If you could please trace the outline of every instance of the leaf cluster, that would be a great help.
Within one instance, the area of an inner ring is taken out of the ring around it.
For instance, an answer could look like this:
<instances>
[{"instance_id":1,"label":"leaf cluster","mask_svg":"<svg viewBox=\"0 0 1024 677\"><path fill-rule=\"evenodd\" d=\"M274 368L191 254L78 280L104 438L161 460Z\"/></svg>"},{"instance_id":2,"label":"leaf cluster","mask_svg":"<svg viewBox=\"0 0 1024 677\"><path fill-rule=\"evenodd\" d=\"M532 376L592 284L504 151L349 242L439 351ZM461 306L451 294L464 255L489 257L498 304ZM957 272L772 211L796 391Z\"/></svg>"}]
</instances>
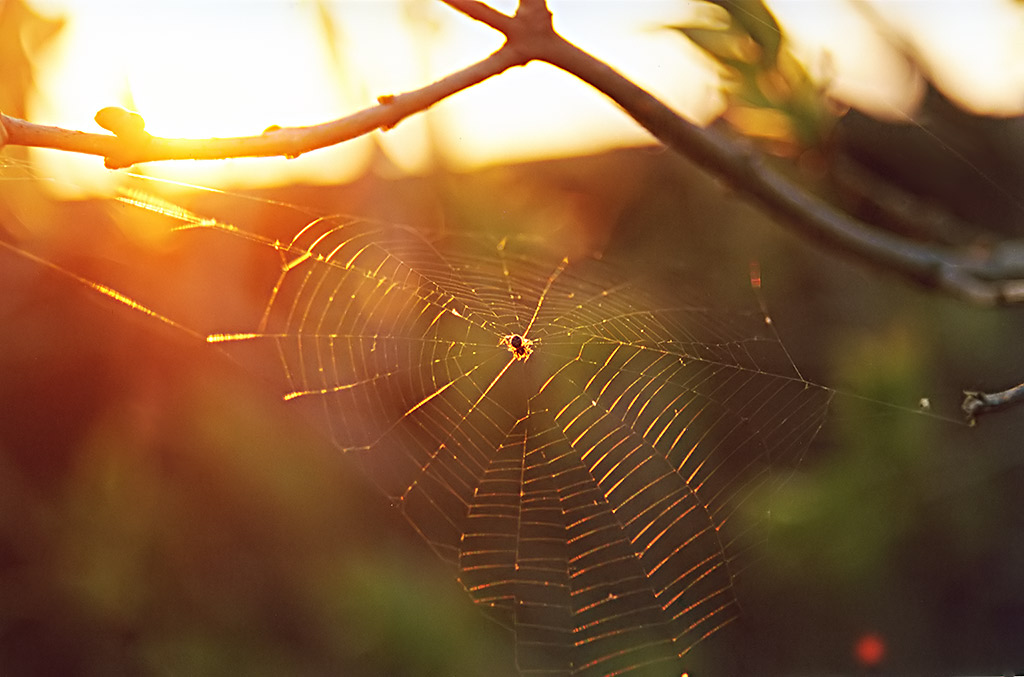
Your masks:
<instances>
[{"instance_id":1,"label":"leaf cluster","mask_svg":"<svg viewBox=\"0 0 1024 677\"><path fill-rule=\"evenodd\" d=\"M761 140L768 151L781 155L792 156L805 149L820 146L834 126L838 116L835 106L824 96L820 85L811 78L806 68L795 56L774 16L760 0L711 0L704 4L701 20L691 25L676 25L669 28L679 31L716 64L723 84L727 105L721 117L741 135Z\"/></svg>"}]
</instances>

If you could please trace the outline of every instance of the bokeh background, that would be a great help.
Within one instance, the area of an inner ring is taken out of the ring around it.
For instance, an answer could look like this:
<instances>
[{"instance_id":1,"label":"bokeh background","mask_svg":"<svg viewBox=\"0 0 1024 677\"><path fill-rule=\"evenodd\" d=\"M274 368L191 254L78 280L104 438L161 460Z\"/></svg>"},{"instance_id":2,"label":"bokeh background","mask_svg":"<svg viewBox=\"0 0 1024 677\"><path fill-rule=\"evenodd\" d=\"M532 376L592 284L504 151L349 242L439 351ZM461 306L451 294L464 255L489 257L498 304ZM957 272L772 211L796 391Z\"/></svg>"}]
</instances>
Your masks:
<instances>
[{"instance_id":1,"label":"bokeh background","mask_svg":"<svg viewBox=\"0 0 1024 677\"><path fill-rule=\"evenodd\" d=\"M751 674L1000 674L1024 667L1024 415L1013 410L985 417L973 428L914 413L923 397L936 415L955 419L962 389L1006 387L1024 379L1022 310L972 308L801 240L676 155L649 145L625 117L597 96L533 66L508 75L510 91L488 83L389 133L305 158L143 168L145 174L224 190L200 190L103 171L99 159L5 148L0 159L0 231L9 248L0 257L0 674L246 674L445 675L514 674L512 637L477 612L453 576L276 386L273 355L226 352L95 293L89 281L115 288L199 334L251 330L278 273L270 252L214 231L170 231L168 221L112 200L117 185L133 185L264 236L288 238L315 213L348 213L436 230L483 229L544 233L555 247L597 253L638 274L658 270L696 280L744 311L757 307L747 282L750 261L758 260L773 321L805 377L839 390L829 422L782 493L775 497L763 555L743 597L744 617L736 632L709 640L706 655L727 654ZM952 214L935 238L980 248L1024 229L1024 126L1021 121L1021 6L966 2L870 3L868 53L895 82L880 96L882 77L850 74L842 47L820 48L830 25L854 34L846 3L820 3L818 24L805 3L774 3L774 17L750 2L728 41L710 41L690 3L597 3L551 3L566 32L700 120L758 139L773 156L807 173L809 186L863 213L885 215L884 185L907 188L912 212ZM248 134L269 125L315 122L348 112L380 93L414 87L497 46L486 28L452 18L431 3L174 3L145 12L132 3L0 3L0 107L7 114L80 128L105 104L139 108L155 134ZM304 65L274 66L302 40L327 46ZM205 86L188 54L207 64L233 64ZM879 661L857 653L867 637L885 646ZM257 52L232 42L247 31L263 40ZM968 88L998 76L997 96ZM222 110L243 91L256 95L239 110ZM834 181L853 160L861 182ZM294 111L261 109L258 101L293 102ZM957 53L956 69L939 63L938 54ZM710 657L701 674L722 674ZM275 89L292 79L304 90ZM940 19L954 13L954 33Z\"/></svg>"}]
</instances>

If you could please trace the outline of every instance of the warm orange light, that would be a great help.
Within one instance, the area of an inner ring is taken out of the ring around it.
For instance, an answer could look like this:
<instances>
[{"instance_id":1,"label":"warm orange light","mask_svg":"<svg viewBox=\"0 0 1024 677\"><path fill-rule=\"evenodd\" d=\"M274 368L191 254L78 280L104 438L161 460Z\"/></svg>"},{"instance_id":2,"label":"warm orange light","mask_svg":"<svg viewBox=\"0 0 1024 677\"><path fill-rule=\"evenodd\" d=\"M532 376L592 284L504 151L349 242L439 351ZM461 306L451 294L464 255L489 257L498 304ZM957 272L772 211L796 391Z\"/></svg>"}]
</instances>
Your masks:
<instances>
[{"instance_id":1,"label":"warm orange light","mask_svg":"<svg viewBox=\"0 0 1024 677\"><path fill-rule=\"evenodd\" d=\"M142 113L148 131L157 136L198 138L258 134L270 124L301 125L325 121L357 107L334 75L316 15L309 6L286 3L189 3L149 2L134 9L125 3L69 1L41 3L48 12L64 14L70 19L56 49L39 66L38 95L29 107L32 120L100 133L91 118L101 107L118 104ZM368 150L364 141L333 152L330 163L289 163L283 160L237 161L210 163L166 163L157 170L161 175L187 181L258 184L310 179L313 172L332 182L349 178L363 171ZM46 153L47 172L89 189L108 187L117 180L94 158L69 158L67 154Z\"/></svg>"},{"instance_id":2,"label":"warm orange light","mask_svg":"<svg viewBox=\"0 0 1024 677\"><path fill-rule=\"evenodd\" d=\"M902 120L912 113L924 92L924 83L907 61L870 22L863 11L845 0L821 0L811 3L788 0L767 0L767 4L783 28L794 52L806 65L809 72L831 95L872 115L887 119Z\"/></svg>"},{"instance_id":3,"label":"warm orange light","mask_svg":"<svg viewBox=\"0 0 1024 677\"><path fill-rule=\"evenodd\" d=\"M29 109L32 121L99 132L92 119L97 110L114 104L138 111L145 118L147 131L160 136L196 138L258 134L269 125L306 125L338 118L373 104L378 96L418 88L486 56L502 43L500 35L436 2L328 2L323 14L316 3L175 2L154 0L138 6L85 0L35 0L41 12L66 15L70 20L58 47L39 64L39 93ZM428 113L402 122L396 129L291 160L273 159L162 163L146 166L144 171L179 181L226 187L294 182L338 183L366 171L375 141L400 171L420 172L439 157L458 170L509 161L597 151L612 147L653 142L650 136L599 94L571 76L538 64L507 73L443 102ZM570 38L608 60L694 118L706 119L717 101L715 76L695 61L685 39L662 26L687 19L685 3L609 3L599 8L555 0L551 4L558 26ZM96 158L38 150L47 172L65 193L111 191L118 180Z\"/></svg>"},{"instance_id":4,"label":"warm orange light","mask_svg":"<svg viewBox=\"0 0 1024 677\"><path fill-rule=\"evenodd\" d=\"M920 60L938 88L958 104L978 114L989 115L1021 115L1024 110L1024 4L1010 0L973 0L969 2L947 2L917 3L877 3L877 10L882 20L895 27L901 39Z\"/></svg>"},{"instance_id":5,"label":"warm orange light","mask_svg":"<svg viewBox=\"0 0 1024 677\"><path fill-rule=\"evenodd\" d=\"M207 137L257 134L270 125L306 125L336 119L373 104L378 96L417 88L480 59L501 44L501 35L433 0L418 3L341 1L313 3L148 0L140 4L86 0L33 0L42 13L66 15L70 20L58 47L38 62L37 95L29 106L32 121L100 132L91 120L98 109L117 104L141 112L151 133L167 136ZM375 142L399 171L420 173L439 160L458 170L497 163L595 152L619 146L654 143L649 134L595 90L567 74L541 64L529 64L462 92L391 130L292 160L276 159L161 163L144 169L179 181L229 187L297 182L339 183L366 171ZM705 57L669 26L697 22L699 5L674 1L586 3L570 0L549 0L558 31L606 61L692 119L706 123L722 109L718 78ZM774 0L770 3L814 75L834 94L878 114L902 118L912 111L921 91L921 79L849 3L829 0L814 3ZM1012 30L960 31L955 42L939 43L938 11L930 19L891 17L897 24L926 27L940 48L926 51L937 82L967 82L1021 103L1024 84L1020 41L1004 44L996 38L1015 35ZM111 192L118 179L95 158L39 150L43 172L57 179L53 186L65 193ZM959 9L968 26L1021 23L1024 10L1009 11L1001 0L978 0ZM1001 65L976 78L979 60L938 58L955 46L958 54L988 54ZM512 0L492 3L506 12L515 8ZM772 132L771 120L761 120L756 128Z\"/></svg>"},{"instance_id":6,"label":"warm orange light","mask_svg":"<svg viewBox=\"0 0 1024 677\"><path fill-rule=\"evenodd\" d=\"M962 106L982 114L1019 114L1024 112L1024 42L1020 38L1024 29L1024 5L1007 0L975 0L971 2L851 3L844 0L767 0L767 4L783 26L797 53L812 73L837 98L879 117L904 121L913 113L924 90L924 78L905 57L909 51L931 79L949 97Z\"/></svg>"}]
</instances>

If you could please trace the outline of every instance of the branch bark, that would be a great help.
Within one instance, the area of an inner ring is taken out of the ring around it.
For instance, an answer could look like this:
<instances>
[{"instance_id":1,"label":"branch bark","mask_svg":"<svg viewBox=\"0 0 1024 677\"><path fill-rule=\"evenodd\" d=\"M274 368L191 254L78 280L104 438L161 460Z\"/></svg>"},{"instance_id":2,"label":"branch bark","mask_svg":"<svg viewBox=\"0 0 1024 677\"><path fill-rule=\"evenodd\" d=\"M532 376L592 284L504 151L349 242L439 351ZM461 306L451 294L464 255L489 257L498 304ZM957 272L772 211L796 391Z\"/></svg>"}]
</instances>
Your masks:
<instances>
[{"instance_id":1,"label":"branch bark","mask_svg":"<svg viewBox=\"0 0 1024 677\"><path fill-rule=\"evenodd\" d=\"M796 229L801 235L853 255L862 260L980 305L1024 302L1024 267L1010 254L1013 243L982 253L911 240L871 226L807 191L805 187L769 164L753 147L742 145L712 128L702 128L689 122L660 101L606 64L554 34L553 39L545 41L541 54L536 57L580 78L609 97L634 119L665 144L726 181L739 192L745 193L782 218L782 223Z\"/></svg>"},{"instance_id":2,"label":"branch bark","mask_svg":"<svg viewBox=\"0 0 1024 677\"><path fill-rule=\"evenodd\" d=\"M485 4L476 0L441 0L445 4L473 19L485 24L506 35L514 31L514 18L504 14Z\"/></svg>"},{"instance_id":3,"label":"branch bark","mask_svg":"<svg viewBox=\"0 0 1024 677\"><path fill-rule=\"evenodd\" d=\"M247 156L294 156L345 141L381 128L385 129L451 95L517 65L538 59L568 72L601 91L658 139L761 204L800 234L877 266L980 305L1024 302L1024 243L1007 241L983 251L906 238L859 220L808 191L806 187L770 164L757 150L711 128L697 127L611 67L565 40L555 31L546 0L520 0L515 16L508 16L477 0L440 0L448 6L505 34L506 44L484 60L424 88L396 96L380 97L380 104L338 120L308 127L270 128L260 136L205 139L166 139L151 136L140 127L113 128L114 135L92 134L42 126L6 116L0 117L7 144L55 148L104 156L107 167L123 167L142 162L176 159L216 159Z\"/></svg>"},{"instance_id":4,"label":"branch bark","mask_svg":"<svg viewBox=\"0 0 1024 677\"><path fill-rule=\"evenodd\" d=\"M380 96L377 105L336 120L312 126L298 127L271 126L259 136L199 139L163 138L150 135L140 126L120 126L103 121L104 114L121 109L104 109L97 114L97 122L115 134L90 133L37 124L0 114L3 130L2 145L34 146L102 156L108 168L117 169L140 163L167 160L281 156L293 158L310 151L334 145L364 135L377 129L390 129L410 115L424 110L451 95L525 62L515 50L505 46L479 62L420 89L401 94Z\"/></svg>"},{"instance_id":5,"label":"branch bark","mask_svg":"<svg viewBox=\"0 0 1024 677\"><path fill-rule=\"evenodd\" d=\"M974 391L965 391L961 407L971 425L975 423L977 416L999 409L1024 402L1024 383L1018 385L1002 391L989 393Z\"/></svg>"}]
</instances>

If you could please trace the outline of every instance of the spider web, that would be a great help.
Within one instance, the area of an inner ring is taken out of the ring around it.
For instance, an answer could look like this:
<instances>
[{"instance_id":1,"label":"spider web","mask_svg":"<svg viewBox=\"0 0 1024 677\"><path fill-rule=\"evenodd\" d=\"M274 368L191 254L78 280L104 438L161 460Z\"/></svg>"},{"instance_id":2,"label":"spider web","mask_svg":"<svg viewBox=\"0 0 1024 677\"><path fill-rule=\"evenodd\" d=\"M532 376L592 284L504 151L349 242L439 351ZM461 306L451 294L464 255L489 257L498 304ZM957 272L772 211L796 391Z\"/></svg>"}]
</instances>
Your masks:
<instances>
[{"instance_id":1,"label":"spider web","mask_svg":"<svg viewBox=\"0 0 1024 677\"><path fill-rule=\"evenodd\" d=\"M594 260L570 261L525 238L454 234L430 240L410 228L333 216L312 221L288 243L272 243L281 254L281 272L256 332L209 335L208 342L274 341L292 400L304 400L321 414L338 447L369 474L434 550L458 569L459 579L474 601L515 632L518 668L525 673L604 674L675 666L697 643L738 618L736 585L758 540L757 520L743 504L794 467L824 420L832 391L803 381L760 314L736 315L687 304L692 293L678 287L660 291L617 278L611 267ZM532 343L530 353L516 356L509 337L518 335ZM168 212L201 228L212 222Z\"/></svg>"},{"instance_id":2,"label":"spider web","mask_svg":"<svg viewBox=\"0 0 1024 677\"><path fill-rule=\"evenodd\" d=\"M626 279L613 264L591 259L568 259L536 238L468 233L425 234L407 227L348 216L316 217L288 241L274 240L189 211L146 193L129 192L119 200L175 220L181 229L212 229L253 243L279 260L276 283L269 284L262 318L247 333L200 334L116 291L7 244L1 244L124 305L226 349L259 342L276 350L286 399L318 416L348 460L367 472L435 552L458 571L458 579L479 608L515 633L517 667L523 674L678 674L701 661L694 647L740 618L743 586L764 546L767 499L799 463L839 391L803 379L762 311L734 312L677 280ZM38 180L28 166L7 160L3 169L10 180ZM304 216L311 210L271 200L259 200ZM529 350L517 355L513 337L520 336ZM871 400L886 408L908 409Z\"/></svg>"}]
</instances>

